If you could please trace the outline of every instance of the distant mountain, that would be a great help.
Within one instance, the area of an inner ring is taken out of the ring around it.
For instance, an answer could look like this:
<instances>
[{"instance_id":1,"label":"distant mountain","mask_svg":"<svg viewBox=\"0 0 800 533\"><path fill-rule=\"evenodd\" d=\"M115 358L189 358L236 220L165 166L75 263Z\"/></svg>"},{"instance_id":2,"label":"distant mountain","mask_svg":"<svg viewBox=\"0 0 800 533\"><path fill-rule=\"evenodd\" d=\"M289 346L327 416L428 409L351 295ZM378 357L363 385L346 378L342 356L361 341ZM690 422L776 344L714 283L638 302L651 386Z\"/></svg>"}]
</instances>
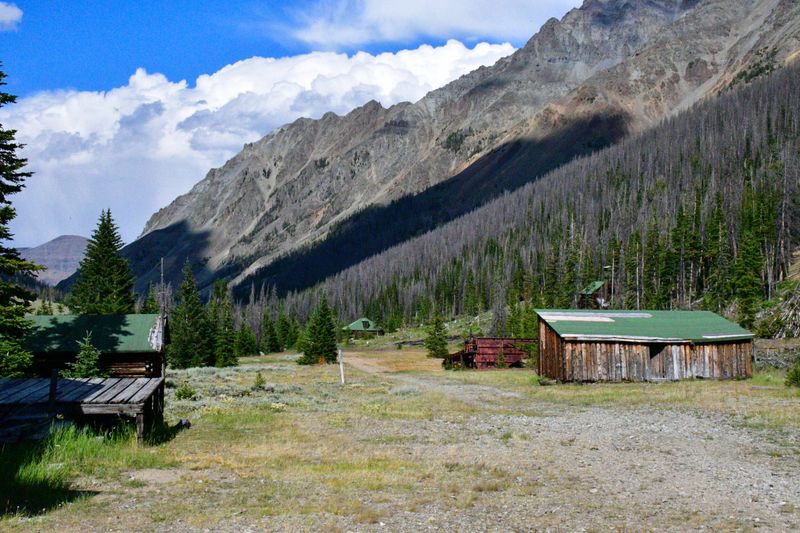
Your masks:
<instances>
[{"instance_id":1,"label":"distant mountain","mask_svg":"<svg viewBox=\"0 0 800 533\"><path fill-rule=\"evenodd\" d=\"M84 254L89 239L73 235L64 235L54 239L37 247L20 249L22 256L28 260L47 267L45 271L38 273L38 281L53 286L75 273Z\"/></svg>"},{"instance_id":2,"label":"distant mountain","mask_svg":"<svg viewBox=\"0 0 800 533\"><path fill-rule=\"evenodd\" d=\"M241 286L275 284L281 290L302 289L397 244L442 225L536 179L576 157L596 151L750 77L782 66L800 47L800 3L790 0L586 0L581 8L572 10L560 21L552 19L520 50L490 67L483 67L412 103L402 103L387 109L373 101L342 117L329 112L319 120L300 119L249 145L222 167L212 170L190 191L150 218L141 237L126 248L141 290L158 277L159 258L164 256L169 280L176 281L186 258L202 269L197 275L201 287L222 276Z\"/></svg>"}]
</instances>

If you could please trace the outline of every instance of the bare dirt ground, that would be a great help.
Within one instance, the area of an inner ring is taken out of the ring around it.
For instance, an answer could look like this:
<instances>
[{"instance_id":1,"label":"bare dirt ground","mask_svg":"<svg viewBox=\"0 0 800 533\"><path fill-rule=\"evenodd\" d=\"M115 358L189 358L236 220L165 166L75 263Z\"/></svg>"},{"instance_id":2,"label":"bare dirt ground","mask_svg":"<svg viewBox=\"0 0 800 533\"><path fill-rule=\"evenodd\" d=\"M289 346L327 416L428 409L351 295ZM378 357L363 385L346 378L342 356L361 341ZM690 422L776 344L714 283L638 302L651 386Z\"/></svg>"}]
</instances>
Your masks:
<instances>
[{"instance_id":1,"label":"bare dirt ground","mask_svg":"<svg viewBox=\"0 0 800 533\"><path fill-rule=\"evenodd\" d=\"M236 369L173 372L169 378L176 383L186 381L199 392L197 400L169 401L168 417L190 417L193 427L151 451L172 460L170 468L131 468L77 481L76 485L98 493L42 515L0 519L0 530L121 531L558 531L655 530L788 531L800 529L800 400L796 393L768 380L534 387L530 370L446 372L418 351L346 352L347 386L340 386L338 367L298 367L290 357L253 359ZM261 389L252 386L256 371L268 382Z\"/></svg>"}]
</instances>

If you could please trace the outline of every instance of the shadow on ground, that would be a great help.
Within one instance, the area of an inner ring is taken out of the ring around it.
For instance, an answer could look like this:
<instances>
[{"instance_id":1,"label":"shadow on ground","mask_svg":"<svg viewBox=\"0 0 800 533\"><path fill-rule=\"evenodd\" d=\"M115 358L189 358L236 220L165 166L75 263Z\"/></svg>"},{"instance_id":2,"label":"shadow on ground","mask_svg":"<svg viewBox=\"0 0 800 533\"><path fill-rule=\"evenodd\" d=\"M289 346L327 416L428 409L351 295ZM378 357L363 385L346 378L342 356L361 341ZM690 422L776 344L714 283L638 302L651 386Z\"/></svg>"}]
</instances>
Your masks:
<instances>
[{"instance_id":1,"label":"shadow on ground","mask_svg":"<svg viewBox=\"0 0 800 533\"><path fill-rule=\"evenodd\" d=\"M13 444L0 445L0 517L9 515L32 516L43 514L65 503L97 494L95 491L75 490L70 487L69 480L59 473L59 465L43 464L42 459L51 443L51 438L38 442L24 442Z\"/></svg>"}]
</instances>

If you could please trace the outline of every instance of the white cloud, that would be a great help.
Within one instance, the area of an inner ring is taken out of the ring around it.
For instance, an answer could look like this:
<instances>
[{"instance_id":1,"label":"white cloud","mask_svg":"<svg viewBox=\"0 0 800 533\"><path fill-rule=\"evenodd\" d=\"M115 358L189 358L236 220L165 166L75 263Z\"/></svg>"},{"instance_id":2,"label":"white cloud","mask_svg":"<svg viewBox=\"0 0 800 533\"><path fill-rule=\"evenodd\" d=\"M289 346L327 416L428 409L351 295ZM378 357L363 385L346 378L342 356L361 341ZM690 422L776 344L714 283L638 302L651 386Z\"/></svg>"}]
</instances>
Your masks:
<instances>
[{"instance_id":1,"label":"white cloud","mask_svg":"<svg viewBox=\"0 0 800 533\"><path fill-rule=\"evenodd\" d=\"M13 199L18 215L12 226L17 246L35 245L61 234L87 234L94 228L101 209L110 207L126 241L134 239L150 215L200 180L208 169L220 165L239 151L244 143L255 141L276 127L302 116L317 118L329 110L342 114L374 98L386 106L405 100L413 100L482 65L488 65L514 51L511 45L480 44L470 49L455 40L444 45L376 55L360 53L351 56L329 52L317 52L279 59L255 57L229 65L210 75L199 76L194 87L139 69L131 76L127 85L104 92L50 91L32 95L0 110L0 123L18 130L17 139L28 146L22 151L35 175L27 181L27 188Z\"/></svg>"},{"instance_id":2,"label":"white cloud","mask_svg":"<svg viewBox=\"0 0 800 533\"><path fill-rule=\"evenodd\" d=\"M24 12L14 4L4 2L0 2L0 31L8 31L16 29L17 25L21 20Z\"/></svg>"},{"instance_id":3,"label":"white cloud","mask_svg":"<svg viewBox=\"0 0 800 533\"><path fill-rule=\"evenodd\" d=\"M316 46L335 48L343 46L354 46L377 42L406 42L418 38L445 36L470 40L483 39L496 40L525 41L537 31L546 20L552 17L561 17L569 9L580 5L582 0L435 0L319 0L314 7L296 15L301 27L290 32L296 39ZM318 15L308 15L309 11Z\"/></svg>"}]
</instances>

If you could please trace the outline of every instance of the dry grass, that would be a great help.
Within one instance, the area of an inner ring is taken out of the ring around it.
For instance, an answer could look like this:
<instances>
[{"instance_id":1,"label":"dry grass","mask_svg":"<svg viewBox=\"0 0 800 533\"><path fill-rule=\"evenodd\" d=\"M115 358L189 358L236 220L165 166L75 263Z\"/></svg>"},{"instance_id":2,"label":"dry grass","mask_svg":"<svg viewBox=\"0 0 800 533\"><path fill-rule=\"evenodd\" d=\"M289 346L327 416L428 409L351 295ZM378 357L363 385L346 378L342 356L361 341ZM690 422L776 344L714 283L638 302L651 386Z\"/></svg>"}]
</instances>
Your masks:
<instances>
[{"instance_id":1,"label":"dry grass","mask_svg":"<svg viewBox=\"0 0 800 533\"><path fill-rule=\"evenodd\" d=\"M796 393L779 385L780 376L761 376L756 380L736 382L687 381L682 383L532 386L530 370L442 372L438 360L427 359L421 350L348 351L348 385L340 386L337 366L300 367L286 354L247 358L241 368L176 372L169 377L176 383L186 381L199 393L196 401L168 402L168 418L189 417L194 426L156 449L161 463L173 465L163 481L136 477L136 465L116 465L114 469L93 472L71 480L75 489L93 489L99 493L23 521L15 516L0 518L0 530L79 530L108 529L111 515L117 528L161 530L167 526L237 530L247 528L348 530L373 526L399 513L421 513L431 509L451 508L465 511L490 502L519 497L570 497L576 482L558 471L557 455L526 456L515 470L500 465L491 454L476 463L475 456L487 442L498 449L534 446L531 436L502 428L470 429L486 415L530 413L547 406L599 406L611 408L651 407L700 410L734 416L747 425L771 429L800 430L800 406ZM454 396L438 386L464 388L464 397ZM266 378L264 387L254 387L257 371ZM531 475L533 463L547 474ZM425 430L430 424L439 428L435 434Z\"/></svg>"},{"instance_id":2,"label":"dry grass","mask_svg":"<svg viewBox=\"0 0 800 533\"><path fill-rule=\"evenodd\" d=\"M402 350L388 349L378 351L350 350L345 351L345 359L348 363L366 371L379 372L420 372L433 373L443 371L440 359L426 358L424 350L415 348L407 348Z\"/></svg>"}]
</instances>

